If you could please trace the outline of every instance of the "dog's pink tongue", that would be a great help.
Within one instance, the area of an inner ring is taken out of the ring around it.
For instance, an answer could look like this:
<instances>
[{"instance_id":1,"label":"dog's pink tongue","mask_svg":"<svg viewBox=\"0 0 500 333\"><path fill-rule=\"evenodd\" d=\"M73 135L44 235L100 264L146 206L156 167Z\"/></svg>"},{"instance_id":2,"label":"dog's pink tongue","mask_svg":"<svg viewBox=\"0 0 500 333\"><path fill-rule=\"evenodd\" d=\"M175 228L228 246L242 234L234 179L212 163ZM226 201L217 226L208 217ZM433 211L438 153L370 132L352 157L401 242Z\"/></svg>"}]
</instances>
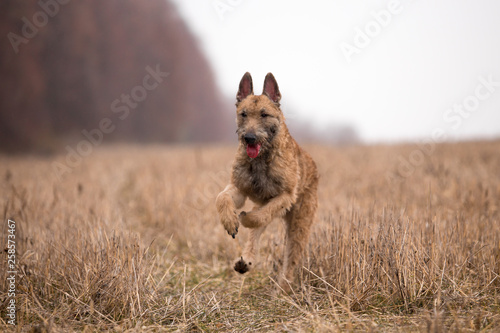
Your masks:
<instances>
[{"instance_id":1,"label":"dog's pink tongue","mask_svg":"<svg viewBox=\"0 0 500 333\"><path fill-rule=\"evenodd\" d=\"M248 144L246 149L247 153L247 155L251 158L255 158L258 156L261 146L261 144Z\"/></svg>"}]
</instances>

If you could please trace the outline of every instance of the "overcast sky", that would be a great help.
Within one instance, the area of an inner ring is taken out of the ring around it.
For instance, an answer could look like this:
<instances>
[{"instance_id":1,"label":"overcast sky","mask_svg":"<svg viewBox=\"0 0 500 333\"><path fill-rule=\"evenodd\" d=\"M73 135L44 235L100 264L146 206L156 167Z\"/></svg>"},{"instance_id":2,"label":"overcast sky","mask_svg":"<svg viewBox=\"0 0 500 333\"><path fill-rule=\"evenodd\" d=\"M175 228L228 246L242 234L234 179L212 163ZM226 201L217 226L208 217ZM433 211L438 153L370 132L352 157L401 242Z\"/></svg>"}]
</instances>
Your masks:
<instances>
[{"instance_id":1,"label":"overcast sky","mask_svg":"<svg viewBox=\"0 0 500 333\"><path fill-rule=\"evenodd\" d=\"M226 0L172 0L198 39L211 64L221 90L227 97L234 98L240 78L247 70L253 75L255 92L260 94L265 74L270 71L276 76L282 95L282 106L289 121L302 121L307 118L320 128L330 124L352 124L365 142L391 142L401 140L421 140L431 138L433 133L441 131L449 139L500 138L500 1L445 0L381 1L325 0L302 1Z\"/></svg>"}]
</instances>

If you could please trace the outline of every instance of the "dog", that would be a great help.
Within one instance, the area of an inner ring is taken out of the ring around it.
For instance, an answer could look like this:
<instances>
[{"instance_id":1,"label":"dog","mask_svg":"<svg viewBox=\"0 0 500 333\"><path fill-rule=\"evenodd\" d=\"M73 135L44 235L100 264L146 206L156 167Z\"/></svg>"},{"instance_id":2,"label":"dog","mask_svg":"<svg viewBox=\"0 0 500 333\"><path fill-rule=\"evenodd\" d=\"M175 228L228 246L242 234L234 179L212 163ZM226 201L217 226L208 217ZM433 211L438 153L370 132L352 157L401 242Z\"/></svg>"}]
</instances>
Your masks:
<instances>
[{"instance_id":1,"label":"dog","mask_svg":"<svg viewBox=\"0 0 500 333\"><path fill-rule=\"evenodd\" d=\"M234 269L243 275L254 267L257 254L259 238L267 226L276 218L284 218L286 233L286 247L282 270L278 278L279 286L287 292L291 291L294 275L306 248L317 208L317 190L319 178L316 165L310 155L301 148L291 136L285 123L285 117L280 108L281 96L278 85L272 73L266 74L262 95L253 95L253 84L251 75L247 71L241 79L236 99L236 119L239 144L232 169L231 182L216 198L216 207L221 223L230 236L235 237L238 232L239 224L251 229L248 241L242 255L234 265ZM242 208L247 198L255 204L250 212L243 211L238 215L236 210Z\"/></svg>"}]
</instances>

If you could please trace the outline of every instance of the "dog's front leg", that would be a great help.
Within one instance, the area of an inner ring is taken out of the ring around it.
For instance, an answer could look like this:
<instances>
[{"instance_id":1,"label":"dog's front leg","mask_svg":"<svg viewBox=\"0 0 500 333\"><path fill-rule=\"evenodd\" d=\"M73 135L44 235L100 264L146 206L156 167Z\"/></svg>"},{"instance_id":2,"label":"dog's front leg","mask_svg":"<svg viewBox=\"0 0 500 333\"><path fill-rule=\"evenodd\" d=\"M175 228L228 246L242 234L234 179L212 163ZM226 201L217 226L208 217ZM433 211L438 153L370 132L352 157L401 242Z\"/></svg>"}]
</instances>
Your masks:
<instances>
[{"instance_id":1,"label":"dog's front leg","mask_svg":"<svg viewBox=\"0 0 500 333\"><path fill-rule=\"evenodd\" d=\"M287 211L291 208L295 201L295 196L290 193L284 193L272 199L264 205L257 209L247 212L242 211L239 216L239 219L243 226L250 228L258 228L267 226L274 218L284 216Z\"/></svg>"},{"instance_id":2,"label":"dog's front leg","mask_svg":"<svg viewBox=\"0 0 500 333\"><path fill-rule=\"evenodd\" d=\"M236 213L236 209L242 208L246 200L246 196L241 193L233 184L229 184L216 198L216 205L220 220L226 231L234 238L238 232L238 225L239 227L238 217Z\"/></svg>"}]
</instances>

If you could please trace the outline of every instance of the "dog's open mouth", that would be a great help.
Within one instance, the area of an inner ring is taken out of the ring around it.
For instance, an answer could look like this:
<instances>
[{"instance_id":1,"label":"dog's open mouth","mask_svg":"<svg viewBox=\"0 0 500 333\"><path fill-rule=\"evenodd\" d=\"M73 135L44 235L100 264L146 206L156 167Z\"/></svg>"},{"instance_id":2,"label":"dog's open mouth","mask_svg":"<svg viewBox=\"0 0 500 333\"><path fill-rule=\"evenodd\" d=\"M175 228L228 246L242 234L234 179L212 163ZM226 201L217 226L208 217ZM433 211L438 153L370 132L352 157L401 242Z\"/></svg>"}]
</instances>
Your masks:
<instances>
[{"instance_id":1,"label":"dog's open mouth","mask_svg":"<svg viewBox=\"0 0 500 333\"><path fill-rule=\"evenodd\" d=\"M251 158L255 158L257 157L259 153L261 148L261 144L259 143L255 143L257 144L248 144L246 148L247 155Z\"/></svg>"}]
</instances>

